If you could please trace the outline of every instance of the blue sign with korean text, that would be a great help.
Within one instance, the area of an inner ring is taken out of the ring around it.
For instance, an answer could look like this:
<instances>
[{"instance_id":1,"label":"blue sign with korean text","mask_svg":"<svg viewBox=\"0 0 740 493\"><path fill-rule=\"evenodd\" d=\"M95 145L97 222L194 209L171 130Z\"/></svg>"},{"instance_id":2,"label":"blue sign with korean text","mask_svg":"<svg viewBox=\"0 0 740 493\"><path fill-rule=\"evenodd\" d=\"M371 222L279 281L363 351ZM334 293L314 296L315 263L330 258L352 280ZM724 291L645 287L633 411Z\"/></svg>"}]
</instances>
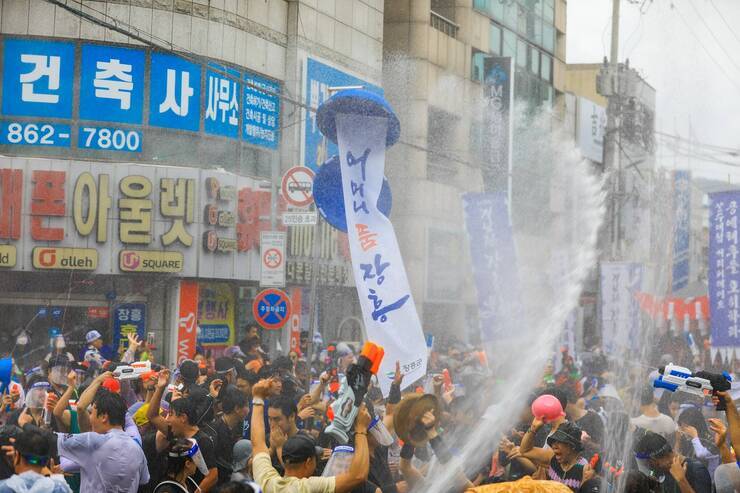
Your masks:
<instances>
[{"instance_id":1,"label":"blue sign with korean text","mask_svg":"<svg viewBox=\"0 0 740 493\"><path fill-rule=\"evenodd\" d=\"M690 272L689 249L690 245L691 193L691 177L689 171L674 171L673 178L674 220L673 261L672 290L676 292L688 284Z\"/></svg>"},{"instance_id":2,"label":"blue sign with korean text","mask_svg":"<svg viewBox=\"0 0 740 493\"><path fill-rule=\"evenodd\" d=\"M308 57L307 64L306 91L306 103L312 108L316 108L330 97L329 88L334 87L361 86L366 90L382 95L384 91L379 87ZM305 142L304 151L304 165L316 171L328 157L339 153L337 145L328 140L324 139L316 123L316 112L308 111L304 125Z\"/></svg>"},{"instance_id":3,"label":"blue sign with korean text","mask_svg":"<svg viewBox=\"0 0 740 493\"><path fill-rule=\"evenodd\" d=\"M17 144L39 146L64 147L70 147L70 143L71 129L70 125L61 124L57 124L49 122L36 122L2 121L0 124L0 144Z\"/></svg>"},{"instance_id":4,"label":"blue sign with korean text","mask_svg":"<svg viewBox=\"0 0 740 493\"><path fill-rule=\"evenodd\" d=\"M4 42L3 59L3 91L2 112L6 115L72 118L75 58L75 44L63 42L6 38Z\"/></svg>"},{"instance_id":5,"label":"blue sign with korean text","mask_svg":"<svg viewBox=\"0 0 740 493\"><path fill-rule=\"evenodd\" d=\"M195 131L200 130L201 72L201 67L176 56L152 52L151 59L150 94L149 105L149 123L154 126L176 129Z\"/></svg>"},{"instance_id":6,"label":"blue sign with korean text","mask_svg":"<svg viewBox=\"0 0 740 493\"><path fill-rule=\"evenodd\" d=\"M142 120L145 58L145 52L141 50L98 45L82 45L82 68L80 84L80 119L85 120L108 121L140 124Z\"/></svg>"},{"instance_id":7,"label":"blue sign with korean text","mask_svg":"<svg viewBox=\"0 0 740 493\"><path fill-rule=\"evenodd\" d=\"M128 345L127 335L131 333L136 333L140 340L144 340L146 336L146 304L142 303L129 303L117 305L114 309L113 316L113 347L117 348Z\"/></svg>"},{"instance_id":8,"label":"blue sign with korean text","mask_svg":"<svg viewBox=\"0 0 740 493\"><path fill-rule=\"evenodd\" d=\"M214 64L208 64L217 70L206 69L206 82L205 89L206 93L205 126L206 133L228 137L237 138L239 133L240 99L240 84L235 79L239 79L241 75L238 71ZM223 72L228 73L231 77L226 76Z\"/></svg>"},{"instance_id":9,"label":"blue sign with korean text","mask_svg":"<svg viewBox=\"0 0 740 493\"><path fill-rule=\"evenodd\" d=\"M245 75L244 94L243 139L250 143L273 149L278 149L279 137L280 84L273 81L247 73Z\"/></svg>"},{"instance_id":10,"label":"blue sign with korean text","mask_svg":"<svg viewBox=\"0 0 740 493\"><path fill-rule=\"evenodd\" d=\"M740 266L738 234L738 206L740 202L740 192L734 191L710 194L709 227L709 261L708 284L712 332L712 347L740 347Z\"/></svg>"},{"instance_id":11,"label":"blue sign with korean text","mask_svg":"<svg viewBox=\"0 0 740 493\"><path fill-rule=\"evenodd\" d=\"M509 217L506 191L497 193L468 193L463 196L463 202L466 226L469 240L473 272L477 290L480 332L482 341L498 340L511 336L512 321L517 321L520 310L519 297L519 288L514 240Z\"/></svg>"}]
</instances>

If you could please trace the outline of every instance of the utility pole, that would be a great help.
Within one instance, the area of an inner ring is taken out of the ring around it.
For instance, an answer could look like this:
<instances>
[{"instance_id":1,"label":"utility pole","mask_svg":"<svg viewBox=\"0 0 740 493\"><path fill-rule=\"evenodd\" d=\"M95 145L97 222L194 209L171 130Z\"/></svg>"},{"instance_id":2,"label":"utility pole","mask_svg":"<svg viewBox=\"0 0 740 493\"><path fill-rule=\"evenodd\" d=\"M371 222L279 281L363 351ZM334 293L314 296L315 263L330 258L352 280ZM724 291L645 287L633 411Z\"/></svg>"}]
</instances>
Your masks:
<instances>
[{"instance_id":1,"label":"utility pole","mask_svg":"<svg viewBox=\"0 0 740 493\"><path fill-rule=\"evenodd\" d=\"M603 67L600 76L599 93L608 98L607 117L607 122L604 140L604 152L603 159L604 171L610 175L610 215L611 223L609 228L612 260L619 260L621 256L621 202L622 174L617 143L619 128L618 114L620 110L620 83L618 58L619 42L619 32L620 0L612 0L612 25L610 55L610 59Z\"/></svg>"}]
</instances>

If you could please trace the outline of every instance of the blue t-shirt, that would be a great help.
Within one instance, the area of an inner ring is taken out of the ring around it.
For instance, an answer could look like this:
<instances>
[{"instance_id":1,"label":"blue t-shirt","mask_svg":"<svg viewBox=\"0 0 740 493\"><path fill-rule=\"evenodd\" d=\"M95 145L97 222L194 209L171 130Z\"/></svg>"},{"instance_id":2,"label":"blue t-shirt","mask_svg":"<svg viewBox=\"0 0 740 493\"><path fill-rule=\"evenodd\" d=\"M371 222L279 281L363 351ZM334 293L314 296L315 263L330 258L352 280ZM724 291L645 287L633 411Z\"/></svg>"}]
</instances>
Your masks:
<instances>
[{"instance_id":1,"label":"blue t-shirt","mask_svg":"<svg viewBox=\"0 0 740 493\"><path fill-rule=\"evenodd\" d=\"M270 431L268 410L269 406L269 402L266 398L263 406L264 418L265 435L266 443L269 443L269 435ZM246 439L251 440L251 422L253 405L250 410L248 415L244 421L243 426L243 433L242 437Z\"/></svg>"}]
</instances>

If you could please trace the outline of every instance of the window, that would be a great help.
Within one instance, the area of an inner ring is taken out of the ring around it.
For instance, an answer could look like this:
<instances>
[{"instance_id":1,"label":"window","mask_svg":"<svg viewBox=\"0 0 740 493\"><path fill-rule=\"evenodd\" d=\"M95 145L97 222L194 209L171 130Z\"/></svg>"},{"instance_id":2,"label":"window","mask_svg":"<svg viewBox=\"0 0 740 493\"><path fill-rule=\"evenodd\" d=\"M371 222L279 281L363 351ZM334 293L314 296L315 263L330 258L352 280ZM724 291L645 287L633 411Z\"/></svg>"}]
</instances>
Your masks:
<instances>
[{"instance_id":1,"label":"window","mask_svg":"<svg viewBox=\"0 0 740 493\"><path fill-rule=\"evenodd\" d=\"M516 57L516 49L517 37L515 33L508 30L504 30L503 37L503 45L502 50L504 56Z\"/></svg>"},{"instance_id":2,"label":"window","mask_svg":"<svg viewBox=\"0 0 740 493\"><path fill-rule=\"evenodd\" d=\"M428 114L427 146L429 150L427 154L427 179L439 183L451 183L458 171L459 163L449 158L455 155L456 143L456 132L459 122L457 116L436 108L429 107Z\"/></svg>"},{"instance_id":3,"label":"window","mask_svg":"<svg viewBox=\"0 0 740 493\"><path fill-rule=\"evenodd\" d=\"M543 26L543 41L542 45L544 49L552 53L554 52L554 29L552 25L545 23Z\"/></svg>"},{"instance_id":4,"label":"window","mask_svg":"<svg viewBox=\"0 0 740 493\"><path fill-rule=\"evenodd\" d=\"M544 0L543 16L545 20L550 23L554 23L554 0Z\"/></svg>"},{"instance_id":5,"label":"window","mask_svg":"<svg viewBox=\"0 0 740 493\"><path fill-rule=\"evenodd\" d=\"M527 56L528 46L524 41L520 39L521 40L517 40L517 47L516 62L519 67L527 67Z\"/></svg>"},{"instance_id":6,"label":"window","mask_svg":"<svg viewBox=\"0 0 740 493\"><path fill-rule=\"evenodd\" d=\"M537 45L542 46L542 35L543 23L541 17L536 17L534 21L532 39Z\"/></svg>"},{"instance_id":7,"label":"window","mask_svg":"<svg viewBox=\"0 0 740 493\"><path fill-rule=\"evenodd\" d=\"M471 64L472 68L471 79L478 82L482 82L483 78L484 70L484 61L486 54L480 51L474 50L472 56L472 62Z\"/></svg>"},{"instance_id":8,"label":"window","mask_svg":"<svg viewBox=\"0 0 740 493\"><path fill-rule=\"evenodd\" d=\"M518 10L517 19L518 19L517 26L518 32L524 35L528 34L527 33L527 17L529 13L527 9L521 7L517 8L517 12Z\"/></svg>"},{"instance_id":9,"label":"window","mask_svg":"<svg viewBox=\"0 0 740 493\"><path fill-rule=\"evenodd\" d=\"M519 8L516 2L512 2L505 5L504 12L504 23L509 27L513 29L517 29L518 17L518 12Z\"/></svg>"},{"instance_id":10,"label":"window","mask_svg":"<svg viewBox=\"0 0 740 493\"><path fill-rule=\"evenodd\" d=\"M530 51L530 69L533 74L539 75L540 56L540 52L531 46Z\"/></svg>"},{"instance_id":11,"label":"window","mask_svg":"<svg viewBox=\"0 0 740 493\"><path fill-rule=\"evenodd\" d=\"M542 54L541 71L541 77L545 80L549 82L552 80L552 59L549 55Z\"/></svg>"},{"instance_id":12,"label":"window","mask_svg":"<svg viewBox=\"0 0 740 493\"><path fill-rule=\"evenodd\" d=\"M502 33L501 28L491 23L490 29L489 48L492 53L499 55L501 54L501 39Z\"/></svg>"}]
</instances>

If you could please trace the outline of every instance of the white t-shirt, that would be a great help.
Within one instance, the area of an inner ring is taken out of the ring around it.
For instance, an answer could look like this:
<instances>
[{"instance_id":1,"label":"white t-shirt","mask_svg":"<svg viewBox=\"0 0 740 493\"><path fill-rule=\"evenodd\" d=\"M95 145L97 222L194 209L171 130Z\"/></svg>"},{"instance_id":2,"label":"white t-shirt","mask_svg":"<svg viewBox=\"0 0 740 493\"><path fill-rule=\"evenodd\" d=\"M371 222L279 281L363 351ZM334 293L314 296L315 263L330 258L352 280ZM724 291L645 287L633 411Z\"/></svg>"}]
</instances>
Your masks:
<instances>
[{"instance_id":1,"label":"white t-shirt","mask_svg":"<svg viewBox=\"0 0 740 493\"><path fill-rule=\"evenodd\" d=\"M656 417L648 417L643 414L631 420L631 423L635 426L661 435L668 439L676 432L677 426L671 417L661 414Z\"/></svg>"}]
</instances>

